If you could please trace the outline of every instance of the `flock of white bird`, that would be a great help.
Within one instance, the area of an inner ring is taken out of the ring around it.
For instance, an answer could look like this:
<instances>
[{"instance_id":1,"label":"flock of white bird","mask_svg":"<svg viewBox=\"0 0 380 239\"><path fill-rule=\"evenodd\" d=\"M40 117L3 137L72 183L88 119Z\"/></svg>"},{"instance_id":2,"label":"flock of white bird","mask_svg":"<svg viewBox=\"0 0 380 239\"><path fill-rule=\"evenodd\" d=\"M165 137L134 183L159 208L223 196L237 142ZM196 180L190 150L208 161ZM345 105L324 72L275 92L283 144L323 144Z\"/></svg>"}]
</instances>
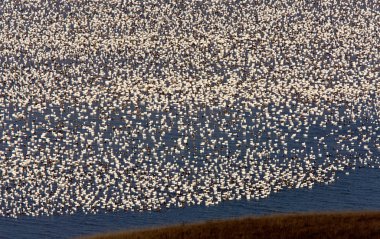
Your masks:
<instances>
[{"instance_id":1,"label":"flock of white bird","mask_svg":"<svg viewBox=\"0 0 380 239\"><path fill-rule=\"evenodd\" d=\"M0 0L0 214L4 216L70 214L77 212L91 213L121 210L160 210L164 208L216 204L226 200L259 199L286 188L310 188L317 183L332 183L337 177L337 172L363 167L379 167L380 151L380 33L380 2L372 0L280 0L276 1L226 0L184 0L178 1L156 0L139 1L119 0L82 0L70 1L48 0Z\"/></svg>"}]
</instances>

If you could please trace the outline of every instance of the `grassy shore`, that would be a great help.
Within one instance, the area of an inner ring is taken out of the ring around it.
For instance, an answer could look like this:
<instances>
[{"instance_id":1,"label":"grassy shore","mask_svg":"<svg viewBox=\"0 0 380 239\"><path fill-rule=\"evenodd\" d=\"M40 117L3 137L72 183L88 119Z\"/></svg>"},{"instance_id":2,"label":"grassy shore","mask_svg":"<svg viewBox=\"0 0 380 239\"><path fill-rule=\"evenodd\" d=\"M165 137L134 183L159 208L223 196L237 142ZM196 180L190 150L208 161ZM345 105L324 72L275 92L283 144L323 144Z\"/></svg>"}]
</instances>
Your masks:
<instances>
[{"instance_id":1,"label":"grassy shore","mask_svg":"<svg viewBox=\"0 0 380 239\"><path fill-rule=\"evenodd\" d=\"M151 239L172 239L185 238L194 239L217 238L221 239L250 238L263 238L267 239L292 238L332 238L336 239L343 238L380 238L380 212L347 212L343 213L330 213L277 215L260 217L254 217L237 219L220 221L215 221L193 224L180 225L158 228L119 232L111 234L105 234L87 237L83 238L90 239L122 239L126 238L131 239Z\"/></svg>"}]
</instances>

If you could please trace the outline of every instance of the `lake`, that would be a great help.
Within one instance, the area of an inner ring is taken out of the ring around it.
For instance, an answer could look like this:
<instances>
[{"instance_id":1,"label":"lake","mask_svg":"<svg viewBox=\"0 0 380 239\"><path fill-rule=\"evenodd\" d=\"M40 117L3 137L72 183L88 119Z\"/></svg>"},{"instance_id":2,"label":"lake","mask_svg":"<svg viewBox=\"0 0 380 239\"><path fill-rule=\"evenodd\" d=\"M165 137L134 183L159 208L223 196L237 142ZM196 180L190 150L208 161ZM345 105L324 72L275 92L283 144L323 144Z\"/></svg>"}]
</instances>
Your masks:
<instances>
[{"instance_id":1,"label":"lake","mask_svg":"<svg viewBox=\"0 0 380 239\"><path fill-rule=\"evenodd\" d=\"M255 200L243 200L227 201L215 206L194 206L182 208L175 208L164 210L160 212L134 212L102 213L94 215L77 214L46 217L21 217L17 219L0 217L0 238L69 238L77 236L117 230L167 225L237 217L253 215L263 215L277 213L316 211L365 210L380 210L380 171L376 169L362 168L350 172L349 176L342 173L338 174L339 180L329 185L317 185L312 189L286 190L270 195L267 199Z\"/></svg>"},{"instance_id":2,"label":"lake","mask_svg":"<svg viewBox=\"0 0 380 239\"><path fill-rule=\"evenodd\" d=\"M167 1L91 1L0 1L0 46L0 238L65 238L108 231L202 221L252 215L309 211L380 209L379 177L380 155L380 89L378 20L380 8L375 1Z\"/></svg>"}]
</instances>

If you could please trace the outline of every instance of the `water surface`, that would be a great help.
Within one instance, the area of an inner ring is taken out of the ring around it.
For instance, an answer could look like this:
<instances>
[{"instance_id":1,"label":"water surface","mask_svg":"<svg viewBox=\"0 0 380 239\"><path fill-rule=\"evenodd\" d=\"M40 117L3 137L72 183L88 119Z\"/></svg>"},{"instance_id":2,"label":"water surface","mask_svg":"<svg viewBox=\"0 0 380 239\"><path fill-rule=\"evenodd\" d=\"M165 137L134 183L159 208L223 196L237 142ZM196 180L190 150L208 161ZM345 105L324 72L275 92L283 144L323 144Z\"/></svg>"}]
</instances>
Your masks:
<instances>
[{"instance_id":1,"label":"water surface","mask_svg":"<svg viewBox=\"0 0 380 239\"><path fill-rule=\"evenodd\" d=\"M77 236L117 230L168 225L195 222L207 220L223 219L253 215L264 215L278 213L319 211L364 210L380 210L380 170L376 169L362 168L355 171L350 171L350 175L338 174L339 178L335 183L328 185L317 185L312 189L286 190L272 194L268 198L257 201L238 200L224 202L218 205L209 207L203 206L196 206L181 208L174 208L157 212L132 212L102 213L95 215L76 214L47 217L21 217L17 219L11 218L0 218L0 238L71 238Z\"/></svg>"}]
</instances>

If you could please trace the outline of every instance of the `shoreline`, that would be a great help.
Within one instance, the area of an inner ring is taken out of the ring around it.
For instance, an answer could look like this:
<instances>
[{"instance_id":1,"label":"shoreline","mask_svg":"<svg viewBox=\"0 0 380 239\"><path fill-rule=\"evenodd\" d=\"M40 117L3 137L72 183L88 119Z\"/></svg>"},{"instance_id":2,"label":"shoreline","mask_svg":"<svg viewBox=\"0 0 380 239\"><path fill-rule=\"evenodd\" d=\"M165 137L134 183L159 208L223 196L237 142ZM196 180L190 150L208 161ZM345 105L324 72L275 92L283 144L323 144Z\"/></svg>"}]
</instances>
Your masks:
<instances>
[{"instance_id":1,"label":"shoreline","mask_svg":"<svg viewBox=\"0 0 380 239\"><path fill-rule=\"evenodd\" d=\"M224 220L216 220L187 224L180 224L154 228L150 228L122 231L79 237L77 238L86 239L106 239L137 238L202 238L296 238L380 238L380 211L365 211L353 212L320 212L281 214L277 214L254 217L246 217Z\"/></svg>"}]
</instances>

